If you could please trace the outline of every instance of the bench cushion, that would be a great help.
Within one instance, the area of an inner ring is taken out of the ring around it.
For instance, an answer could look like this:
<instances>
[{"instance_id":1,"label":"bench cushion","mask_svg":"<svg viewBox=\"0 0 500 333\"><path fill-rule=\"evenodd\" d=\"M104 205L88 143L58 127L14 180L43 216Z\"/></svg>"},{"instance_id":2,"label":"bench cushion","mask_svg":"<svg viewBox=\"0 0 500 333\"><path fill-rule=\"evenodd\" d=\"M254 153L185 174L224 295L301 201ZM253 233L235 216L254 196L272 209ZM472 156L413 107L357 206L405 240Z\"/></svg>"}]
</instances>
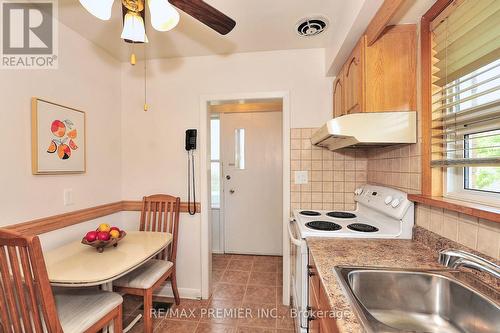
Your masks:
<instances>
[{"instance_id":1,"label":"bench cushion","mask_svg":"<svg viewBox=\"0 0 500 333\"><path fill-rule=\"evenodd\" d=\"M114 281L112 285L119 287L124 287L140 289L148 289L152 287L173 265L173 263L165 260L152 259L148 261L142 265L138 268L126 275Z\"/></svg>"},{"instance_id":2,"label":"bench cushion","mask_svg":"<svg viewBox=\"0 0 500 333\"><path fill-rule=\"evenodd\" d=\"M122 303L123 299L119 294L111 292L100 291L96 289L80 289L58 288L53 290L58 314L62 328L65 333L70 333L84 332L93 325Z\"/></svg>"}]
</instances>

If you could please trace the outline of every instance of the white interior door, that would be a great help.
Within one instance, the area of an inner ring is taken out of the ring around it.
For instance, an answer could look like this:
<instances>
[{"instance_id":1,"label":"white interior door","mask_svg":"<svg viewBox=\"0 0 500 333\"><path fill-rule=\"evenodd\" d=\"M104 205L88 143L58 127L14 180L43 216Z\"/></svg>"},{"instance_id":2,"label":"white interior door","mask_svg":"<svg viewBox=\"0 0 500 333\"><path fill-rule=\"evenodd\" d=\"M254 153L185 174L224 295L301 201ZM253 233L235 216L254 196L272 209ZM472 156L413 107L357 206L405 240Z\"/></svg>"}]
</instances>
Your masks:
<instances>
[{"instance_id":1,"label":"white interior door","mask_svg":"<svg viewBox=\"0 0 500 333\"><path fill-rule=\"evenodd\" d=\"M282 255L282 209L283 205L282 184L282 112L259 112L257 113L226 113L221 115L221 139L223 188L224 204L223 208L225 239L225 253L233 253L271 255Z\"/></svg>"}]
</instances>

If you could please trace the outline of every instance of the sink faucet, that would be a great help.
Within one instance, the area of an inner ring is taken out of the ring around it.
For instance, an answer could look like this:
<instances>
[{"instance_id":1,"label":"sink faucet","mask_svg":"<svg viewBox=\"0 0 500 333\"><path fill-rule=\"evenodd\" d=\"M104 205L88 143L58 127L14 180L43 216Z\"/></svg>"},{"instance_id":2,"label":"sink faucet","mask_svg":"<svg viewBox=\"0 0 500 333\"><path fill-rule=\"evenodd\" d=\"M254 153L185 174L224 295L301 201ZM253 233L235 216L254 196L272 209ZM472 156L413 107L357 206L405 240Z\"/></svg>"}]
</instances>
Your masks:
<instances>
[{"instance_id":1,"label":"sink faucet","mask_svg":"<svg viewBox=\"0 0 500 333\"><path fill-rule=\"evenodd\" d=\"M444 250L439 253L439 263L444 265L447 267L455 269L461 267L465 267L488 273L492 275L497 278L500 278L500 266L496 264L478 256L465 251L460 250L448 249L449 250Z\"/></svg>"}]
</instances>

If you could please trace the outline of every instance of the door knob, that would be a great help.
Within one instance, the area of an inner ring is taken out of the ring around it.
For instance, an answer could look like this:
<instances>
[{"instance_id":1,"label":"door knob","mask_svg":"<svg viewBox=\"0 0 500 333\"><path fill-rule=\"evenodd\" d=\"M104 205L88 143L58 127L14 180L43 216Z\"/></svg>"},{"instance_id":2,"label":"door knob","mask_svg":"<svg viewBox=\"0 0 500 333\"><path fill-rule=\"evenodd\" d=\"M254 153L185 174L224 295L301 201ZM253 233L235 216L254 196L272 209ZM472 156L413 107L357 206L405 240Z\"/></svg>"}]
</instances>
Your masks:
<instances>
[{"instance_id":1,"label":"door knob","mask_svg":"<svg viewBox=\"0 0 500 333\"><path fill-rule=\"evenodd\" d=\"M231 178L230 174L229 176L228 174L226 177L227 180L230 180Z\"/></svg>"},{"instance_id":2,"label":"door knob","mask_svg":"<svg viewBox=\"0 0 500 333\"><path fill-rule=\"evenodd\" d=\"M231 193L229 194L234 194L235 192L234 188L233 190L232 188L229 192Z\"/></svg>"}]
</instances>

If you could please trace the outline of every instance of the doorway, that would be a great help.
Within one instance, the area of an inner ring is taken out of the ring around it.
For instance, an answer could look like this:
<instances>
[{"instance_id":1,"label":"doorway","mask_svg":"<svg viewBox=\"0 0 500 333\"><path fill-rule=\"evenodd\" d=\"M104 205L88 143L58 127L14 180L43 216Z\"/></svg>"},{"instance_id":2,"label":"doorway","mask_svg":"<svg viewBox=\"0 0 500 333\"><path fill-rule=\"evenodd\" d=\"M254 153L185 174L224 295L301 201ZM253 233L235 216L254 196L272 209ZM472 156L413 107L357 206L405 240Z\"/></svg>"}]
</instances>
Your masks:
<instances>
[{"instance_id":1,"label":"doorway","mask_svg":"<svg viewBox=\"0 0 500 333\"><path fill-rule=\"evenodd\" d=\"M246 99L236 100L210 101L208 108L210 112L210 132L211 178L210 185L212 229L212 249L213 253L268 255L282 255L283 187L283 118L283 99Z\"/></svg>"},{"instance_id":2,"label":"doorway","mask_svg":"<svg viewBox=\"0 0 500 333\"><path fill-rule=\"evenodd\" d=\"M210 137L210 113L207 107L214 101L235 101L245 99L280 99L283 101L282 112L282 134L283 188L282 192L283 198L282 213L283 211L282 228L283 259L282 268L282 292L281 294L282 304L289 305L290 296L289 279L290 281L289 253L288 222L290 210L290 113L290 95L288 91L275 91L273 92L241 93L219 94L204 95L200 97L200 129L199 136L200 142L204 142L205 144L200 145L200 167L202 171L200 175L200 185L201 189L200 193L202 205L201 208L201 221L204 221L201 226L201 294L203 299L208 299L211 295L213 289L212 272L212 245L213 241L212 237L211 196L211 170Z\"/></svg>"}]
</instances>

